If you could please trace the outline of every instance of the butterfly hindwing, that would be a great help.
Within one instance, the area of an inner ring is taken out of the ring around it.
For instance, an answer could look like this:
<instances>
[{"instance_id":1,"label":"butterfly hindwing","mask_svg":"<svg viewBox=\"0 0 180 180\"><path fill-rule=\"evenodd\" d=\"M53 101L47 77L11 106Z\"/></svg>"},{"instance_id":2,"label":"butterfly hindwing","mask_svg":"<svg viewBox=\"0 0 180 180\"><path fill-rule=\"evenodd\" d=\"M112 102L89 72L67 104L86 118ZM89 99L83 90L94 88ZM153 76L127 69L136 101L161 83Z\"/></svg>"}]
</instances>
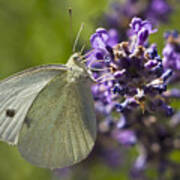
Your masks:
<instances>
[{"instance_id":1,"label":"butterfly hindwing","mask_svg":"<svg viewBox=\"0 0 180 180\"><path fill-rule=\"evenodd\" d=\"M24 124L20 135L18 144L18 148L23 157L30 162L35 165L42 167L54 169L55 168L60 168L69 166L81 161L82 159L86 158L92 149L94 145L95 140L96 136L96 122L94 110L93 100L89 85L87 79L83 78L71 83L67 83L67 73L63 73L65 74L59 75L48 84L39 94L34 101L30 109L27 114L28 124Z\"/></svg>"},{"instance_id":2,"label":"butterfly hindwing","mask_svg":"<svg viewBox=\"0 0 180 180\"><path fill-rule=\"evenodd\" d=\"M10 144L17 144L18 140L18 135L23 123L25 119L26 114L33 101L39 92L56 76L67 70L67 67L59 65L45 65L43 66L35 67L16 74L0 82L0 140L8 142Z\"/></svg>"}]
</instances>

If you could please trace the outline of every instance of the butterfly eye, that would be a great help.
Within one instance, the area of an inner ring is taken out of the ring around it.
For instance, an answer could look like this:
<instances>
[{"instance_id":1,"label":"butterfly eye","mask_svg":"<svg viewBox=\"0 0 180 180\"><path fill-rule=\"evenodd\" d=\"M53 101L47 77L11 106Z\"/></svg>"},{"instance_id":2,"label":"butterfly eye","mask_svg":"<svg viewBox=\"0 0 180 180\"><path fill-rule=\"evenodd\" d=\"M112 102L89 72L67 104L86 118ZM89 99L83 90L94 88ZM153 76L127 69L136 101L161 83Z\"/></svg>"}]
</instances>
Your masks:
<instances>
[{"instance_id":1,"label":"butterfly eye","mask_svg":"<svg viewBox=\"0 0 180 180\"><path fill-rule=\"evenodd\" d=\"M6 116L11 117L11 118L15 116L15 110L13 109L7 109L6 112Z\"/></svg>"},{"instance_id":2,"label":"butterfly eye","mask_svg":"<svg viewBox=\"0 0 180 180\"><path fill-rule=\"evenodd\" d=\"M79 60L79 56L74 56L74 61L78 61Z\"/></svg>"}]
</instances>

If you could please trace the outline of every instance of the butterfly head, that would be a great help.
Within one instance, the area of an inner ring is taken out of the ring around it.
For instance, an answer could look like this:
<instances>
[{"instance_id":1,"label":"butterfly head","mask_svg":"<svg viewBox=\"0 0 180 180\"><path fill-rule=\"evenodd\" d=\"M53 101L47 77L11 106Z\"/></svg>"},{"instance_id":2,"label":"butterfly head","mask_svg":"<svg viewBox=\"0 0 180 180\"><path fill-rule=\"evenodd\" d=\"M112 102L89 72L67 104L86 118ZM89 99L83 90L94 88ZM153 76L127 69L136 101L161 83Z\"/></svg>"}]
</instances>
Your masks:
<instances>
[{"instance_id":1,"label":"butterfly head","mask_svg":"<svg viewBox=\"0 0 180 180\"><path fill-rule=\"evenodd\" d=\"M78 53L74 53L71 58L73 59L74 63L79 64L81 63L82 59L82 55L81 54L77 52Z\"/></svg>"},{"instance_id":2,"label":"butterfly head","mask_svg":"<svg viewBox=\"0 0 180 180\"><path fill-rule=\"evenodd\" d=\"M70 58L67 63L67 66L71 68L80 68L84 69L85 68L86 70L85 64L83 62L83 56L79 53L74 53Z\"/></svg>"}]
</instances>

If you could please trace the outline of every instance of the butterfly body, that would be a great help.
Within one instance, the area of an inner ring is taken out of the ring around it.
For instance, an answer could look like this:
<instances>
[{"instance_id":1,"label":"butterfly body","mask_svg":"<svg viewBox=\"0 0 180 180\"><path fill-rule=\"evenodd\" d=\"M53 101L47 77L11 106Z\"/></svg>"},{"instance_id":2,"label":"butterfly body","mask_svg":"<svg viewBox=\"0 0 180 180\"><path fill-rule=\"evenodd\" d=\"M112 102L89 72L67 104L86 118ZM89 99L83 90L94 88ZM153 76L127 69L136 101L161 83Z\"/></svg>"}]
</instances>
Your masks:
<instances>
[{"instance_id":1,"label":"butterfly body","mask_svg":"<svg viewBox=\"0 0 180 180\"><path fill-rule=\"evenodd\" d=\"M70 70L68 71L70 71L67 77L67 81L70 82L76 81L77 79L81 79L85 78L88 82L89 78L88 79L89 75L87 72L85 66L84 68L84 64L80 63L79 57L78 53L75 53L69 60L66 65L67 65L67 66Z\"/></svg>"},{"instance_id":2,"label":"butterfly body","mask_svg":"<svg viewBox=\"0 0 180 180\"><path fill-rule=\"evenodd\" d=\"M93 100L90 88L90 79L86 70L78 61L79 55L75 53L69 60L66 65L49 65L33 68L30 69L6 79L0 82L0 140L7 142L10 144L17 145L22 156L28 161L37 166L52 169L70 166L86 158L92 149L96 138L96 120L94 110Z\"/></svg>"}]
</instances>

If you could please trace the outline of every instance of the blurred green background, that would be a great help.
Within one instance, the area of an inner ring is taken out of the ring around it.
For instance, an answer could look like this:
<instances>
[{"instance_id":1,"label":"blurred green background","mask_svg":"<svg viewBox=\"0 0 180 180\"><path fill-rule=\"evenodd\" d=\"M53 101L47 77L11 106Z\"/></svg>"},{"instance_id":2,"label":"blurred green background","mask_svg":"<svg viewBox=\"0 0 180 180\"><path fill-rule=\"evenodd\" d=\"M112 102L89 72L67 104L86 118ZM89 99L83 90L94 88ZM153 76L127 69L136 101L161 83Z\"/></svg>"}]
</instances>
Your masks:
<instances>
[{"instance_id":1,"label":"blurred green background","mask_svg":"<svg viewBox=\"0 0 180 180\"><path fill-rule=\"evenodd\" d=\"M11 74L29 67L42 64L59 63L65 63L70 55L72 54L72 43L75 38L76 34L79 29L82 22L86 24L81 36L81 44L89 45L89 38L91 33L94 32L98 24L94 24L96 18L107 9L109 1L105 0L98 1L96 0L49 0L0 0L0 77L1 79ZM22 158L15 147L11 147L4 143L0 143L0 180L42 180L58 179L51 171L38 168L33 166L24 160ZM124 180L128 179L126 174L128 166L120 169L122 170L114 171L103 164L96 164L88 171L91 171L91 179L100 180ZM175 29L180 30L179 18L180 16L180 9L178 6L175 13L172 16L169 24L164 25L160 27L158 33L152 36L151 42L157 42L160 52L163 46L163 32L169 29ZM72 20L73 29L71 29L70 19L68 13L68 8L72 6L73 12ZM132 149L130 155L134 159L134 153Z\"/></svg>"}]
</instances>

